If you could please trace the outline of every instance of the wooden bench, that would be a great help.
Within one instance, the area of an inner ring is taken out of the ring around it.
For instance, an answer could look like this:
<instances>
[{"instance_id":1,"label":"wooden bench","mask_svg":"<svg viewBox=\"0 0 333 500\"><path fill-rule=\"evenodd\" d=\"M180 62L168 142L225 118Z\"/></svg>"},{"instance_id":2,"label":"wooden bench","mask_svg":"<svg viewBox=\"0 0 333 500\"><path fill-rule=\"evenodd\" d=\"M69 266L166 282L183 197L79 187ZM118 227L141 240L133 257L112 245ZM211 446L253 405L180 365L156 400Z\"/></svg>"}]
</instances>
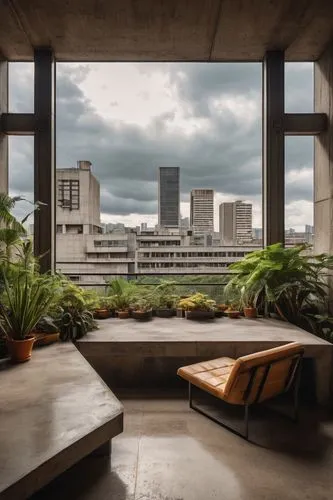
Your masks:
<instances>
[{"instance_id":1,"label":"wooden bench","mask_svg":"<svg viewBox=\"0 0 333 500\"><path fill-rule=\"evenodd\" d=\"M248 417L250 405L263 402L288 391L293 385L294 389L294 418L297 419L298 399L301 360L304 353L304 347L298 343L294 342L282 346L241 357L237 359L227 358L220 358L183 367L178 370L178 375L189 382L189 399L190 407L207 416L237 434L248 439ZM219 419L204 411L198 406L193 404L192 395L192 384L229 404L244 406L244 419L245 429L243 433L227 425Z\"/></svg>"}]
</instances>

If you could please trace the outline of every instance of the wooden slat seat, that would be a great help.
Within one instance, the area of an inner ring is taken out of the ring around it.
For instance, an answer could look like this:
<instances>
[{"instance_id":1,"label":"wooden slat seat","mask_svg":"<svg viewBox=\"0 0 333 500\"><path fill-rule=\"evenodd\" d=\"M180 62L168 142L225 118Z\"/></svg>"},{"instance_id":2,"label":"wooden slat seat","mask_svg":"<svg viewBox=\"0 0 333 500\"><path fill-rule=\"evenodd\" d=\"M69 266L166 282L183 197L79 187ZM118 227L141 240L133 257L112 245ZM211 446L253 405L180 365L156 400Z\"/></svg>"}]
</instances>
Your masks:
<instances>
[{"instance_id":1,"label":"wooden slat seat","mask_svg":"<svg viewBox=\"0 0 333 500\"><path fill-rule=\"evenodd\" d=\"M299 370L300 362L304 352L304 348L301 344L294 342L282 346L248 355L236 359L223 357L208 361L202 362L179 368L177 374L190 383L190 406L197 410L192 404L191 395L191 384L228 403L236 405L242 405L246 407L246 413L249 405L273 398L289 390L292 385Z\"/></svg>"}]
</instances>

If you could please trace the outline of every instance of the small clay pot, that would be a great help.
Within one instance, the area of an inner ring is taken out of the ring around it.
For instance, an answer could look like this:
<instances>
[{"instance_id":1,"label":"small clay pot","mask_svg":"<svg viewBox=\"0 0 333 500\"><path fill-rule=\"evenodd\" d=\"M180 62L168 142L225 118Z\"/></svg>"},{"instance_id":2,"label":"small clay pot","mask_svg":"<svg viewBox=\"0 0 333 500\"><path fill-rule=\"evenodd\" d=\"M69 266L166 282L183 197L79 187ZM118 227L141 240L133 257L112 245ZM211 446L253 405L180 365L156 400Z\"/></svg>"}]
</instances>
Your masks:
<instances>
[{"instance_id":1,"label":"small clay pot","mask_svg":"<svg viewBox=\"0 0 333 500\"><path fill-rule=\"evenodd\" d=\"M257 309L253 307L244 307L243 309L244 315L246 318L250 318L253 319L257 317Z\"/></svg>"},{"instance_id":2,"label":"small clay pot","mask_svg":"<svg viewBox=\"0 0 333 500\"><path fill-rule=\"evenodd\" d=\"M7 345L11 360L14 363L21 363L30 360L32 352L33 345L35 341L35 337L31 335L24 338L26 339L21 340L7 339Z\"/></svg>"},{"instance_id":3,"label":"small clay pot","mask_svg":"<svg viewBox=\"0 0 333 500\"><path fill-rule=\"evenodd\" d=\"M128 319L130 317L129 312L128 310L124 310L120 311L117 311L117 315L119 319Z\"/></svg>"}]
</instances>

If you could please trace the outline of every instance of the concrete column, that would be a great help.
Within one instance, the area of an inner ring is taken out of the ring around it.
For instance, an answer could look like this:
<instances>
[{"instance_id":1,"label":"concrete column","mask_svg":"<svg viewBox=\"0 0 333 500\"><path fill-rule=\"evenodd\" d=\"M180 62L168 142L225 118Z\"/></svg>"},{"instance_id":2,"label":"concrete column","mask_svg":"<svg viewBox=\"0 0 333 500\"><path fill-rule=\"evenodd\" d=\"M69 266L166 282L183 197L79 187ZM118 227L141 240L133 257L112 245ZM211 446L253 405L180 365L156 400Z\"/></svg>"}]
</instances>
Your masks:
<instances>
[{"instance_id":1,"label":"concrete column","mask_svg":"<svg viewBox=\"0 0 333 500\"><path fill-rule=\"evenodd\" d=\"M8 137L0 131L0 193L8 193ZM8 65L7 61L0 60L0 115L8 112Z\"/></svg>"},{"instance_id":2,"label":"concrete column","mask_svg":"<svg viewBox=\"0 0 333 500\"><path fill-rule=\"evenodd\" d=\"M43 203L39 211L35 212L34 233L34 247L35 255L40 257L41 272L46 272L54 269L55 263L55 142L54 119L55 81L54 61L52 49L47 48L35 49L34 59L35 63L35 121L36 125L34 155L34 172L35 200Z\"/></svg>"},{"instance_id":3,"label":"concrete column","mask_svg":"<svg viewBox=\"0 0 333 500\"><path fill-rule=\"evenodd\" d=\"M328 129L315 137L314 162L314 249L316 253L326 252L333 253L333 42L315 64L315 112L325 112L328 116Z\"/></svg>"},{"instance_id":4,"label":"concrete column","mask_svg":"<svg viewBox=\"0 0 333 500\"><path fill-rule=\"evenodd\" d=\"M263 240L265 246L279 242L284 243L285 221L285 191L284 126L284 51L270 51L266 53L263 63L263 109L262 122L263 144L263 172L262 176L263 180L262 190L263 202Z\"/></svg>"}]
</instances>

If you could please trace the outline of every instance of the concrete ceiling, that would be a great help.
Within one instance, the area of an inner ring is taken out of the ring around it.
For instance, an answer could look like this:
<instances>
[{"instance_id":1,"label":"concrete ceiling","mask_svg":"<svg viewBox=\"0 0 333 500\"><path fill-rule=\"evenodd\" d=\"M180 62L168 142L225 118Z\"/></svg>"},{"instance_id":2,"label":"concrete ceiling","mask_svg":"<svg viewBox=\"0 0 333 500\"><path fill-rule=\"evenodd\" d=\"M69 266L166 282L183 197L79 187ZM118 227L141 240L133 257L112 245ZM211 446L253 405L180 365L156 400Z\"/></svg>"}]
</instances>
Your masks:
<instances>
[{"instance_id":1,"label":"concrete ceiling","mask_svg":"<svg viewBox=\"0 0 333 500\"><path fill-rule=\"evenodd\" d=\"M32 61L34 47L53 47L58 61L261 61L266 50L282 49L286 51L286 59L293 61L312 61L319 57L333 36L333 0L0 0L0 56L9 60Z\"/></svg>"}]
</instances>

